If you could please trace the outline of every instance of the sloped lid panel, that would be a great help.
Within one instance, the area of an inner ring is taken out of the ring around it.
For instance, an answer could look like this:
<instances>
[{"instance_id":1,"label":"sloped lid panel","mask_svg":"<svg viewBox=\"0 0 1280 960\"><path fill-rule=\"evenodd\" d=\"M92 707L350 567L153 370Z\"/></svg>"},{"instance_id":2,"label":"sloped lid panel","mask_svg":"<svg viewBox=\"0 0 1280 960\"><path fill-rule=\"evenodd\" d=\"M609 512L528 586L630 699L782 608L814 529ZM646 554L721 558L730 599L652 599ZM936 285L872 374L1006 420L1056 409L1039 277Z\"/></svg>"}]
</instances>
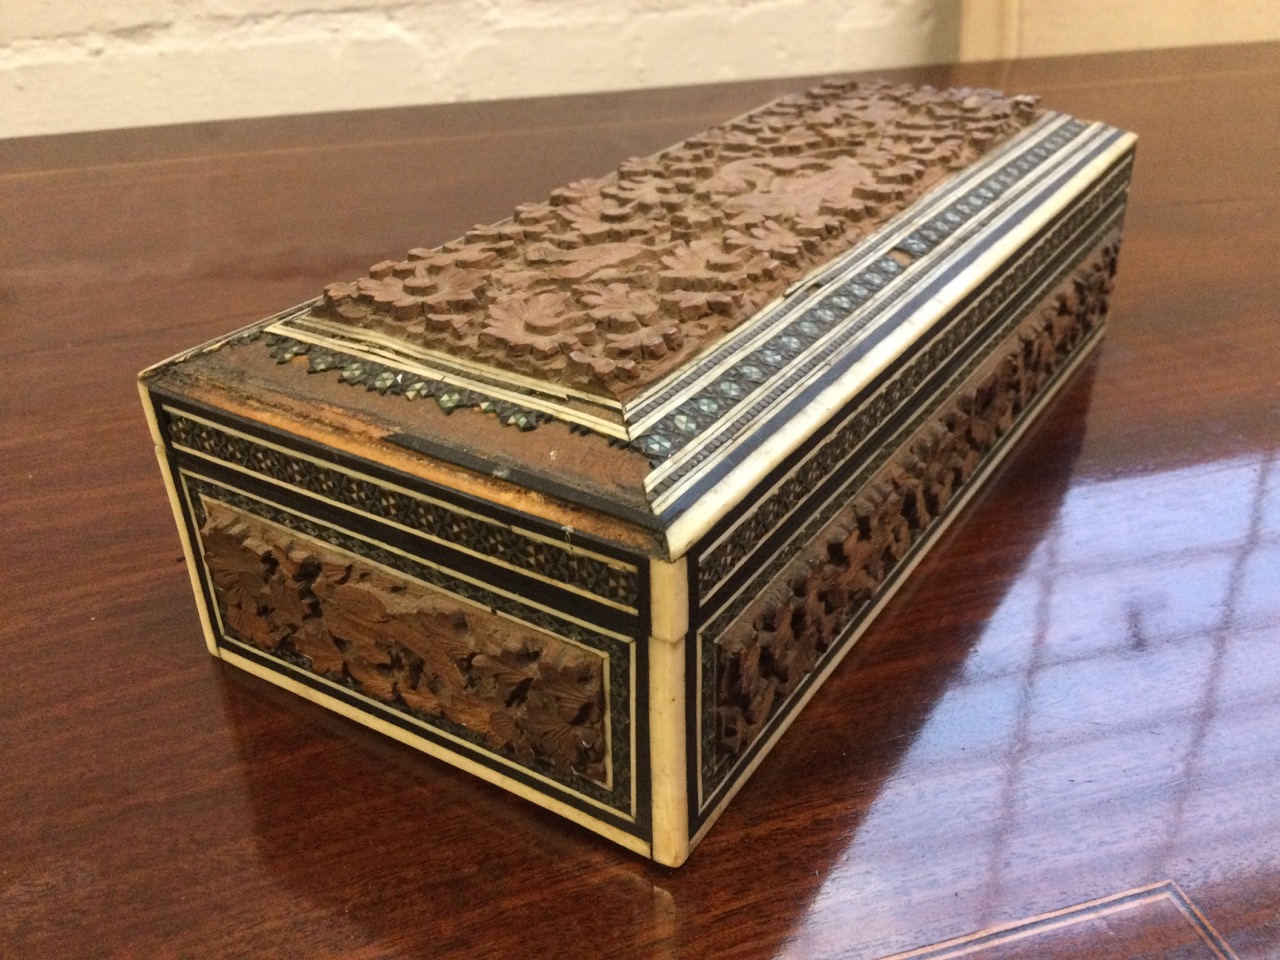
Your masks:
<instances>
[{"instance_id":1,"label":"sloped lid panel","mask_svg":"<svg viewBox=\"0 0 1280 960\"><path fill-rule=\"evenodd\" d=\"M364 279L330 284L317 299L179 360L208 357L199 377L229 382L264 403L311 411L384 442L585 506L661 533L676 556L759 479L941 315L938 305L975 285L1027 223L1041 223L1086 174L1128 145L1119 131L1040 110L1033 99L985 91L920 89L880 83L831 83L766 105L647 158L629 160L609 176L573 183L497 224L475 228L456 241L375 264Z\"/></svg>"}]
</instances>

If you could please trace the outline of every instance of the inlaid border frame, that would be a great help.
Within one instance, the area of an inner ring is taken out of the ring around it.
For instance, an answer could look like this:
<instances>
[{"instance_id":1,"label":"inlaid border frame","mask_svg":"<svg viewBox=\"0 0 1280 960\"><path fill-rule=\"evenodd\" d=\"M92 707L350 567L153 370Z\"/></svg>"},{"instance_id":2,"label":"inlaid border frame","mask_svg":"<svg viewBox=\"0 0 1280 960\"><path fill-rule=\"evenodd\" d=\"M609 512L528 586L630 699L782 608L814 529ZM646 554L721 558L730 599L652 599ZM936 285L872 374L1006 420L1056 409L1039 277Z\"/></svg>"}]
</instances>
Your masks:
<instances>
[{"instance_id":1,"label":"inlaid border frame","mask_svg":"<svg viewBox=\"0 0 1280 960\"><path fill-rule=\"evenodd\" d=\"M767 723L763 733L726 772L710 794L704 797L701 755L701 733L705 721L702 646L706 641L699 630L691 629L685 643L690 723L696 726L692 742L696 744L688 763L690 848L697 845L814 696L945 533L975 496L984 490L991 475L997 471L1022 438L1101 343L1107 326L1103 321L1077 347L1074 354L1017 419L1013 427L984 458L981 466L910 550L911 555L897 565L870 605L859 612L845 627L815 668Z\"/></svg>"},{"instance_id":2,"label":"inlaid border frame","mask_svg":"<svg viewBox=\"0 0 1280 960\"><path fill-rule=\"evenodd\" d=\"M650 593L647 558L637 554L634 558L641 573L638 629L627 645L631 657L628 693L632 808L630 816L606 807L594 807L563 784L548 781L549 791L527 783L537 772L490 753L508 765L510 773L460 752L441 745L407 727L403 721L419 722L389 707L239 643L233 649L217 634L213 593L204 566L193 515L181 494L179 459L161 424L161 404L170 404L174 398L153 393L145 379L159 364L140 375L138 387L180 539L206 645L210 654L250 674L532 802L645 857L652 856L649 687L648 640ZM378 712L365 709L364 700ZM361 705L349 701L358 696ZM208 345L187 354L209 349Z\"/></svg>"},{"instance_id":3,"label":"inlaid border frame","mask_svg":"<svg viewBox=\"0 0 1280 960\"><path fill-rule=\"evenodd\" d=\"M703 655L704 638L697 561L701 553L698 542L689 549L688 588L692 620L686 639L686 695L689 715L688 810L692 847L698 843L811 698L943 534L1040 415L1100 343L1106 326L1105 315L1019 416L1012 428L985 457L974 476L912 547L910 555L900 563L869 606L854 616L811 672L768 721L760 737L710 787L705 783L702 758L704 726L708 723ZM1097 183L1132 156L1135 138L1128 133L1063 187L1064 202L1045 206L1040 215L1017 231L1016 241L1007 245L1012 251L1069 214ZM1007 257L993 258L979 276L972 278L966 289L979 289L991 272L1005 267ZM1108 229L1119 231L1124 211L1123 201L1108 222L1088 233L1103 236ZM1067 276L1087 256L1093 240L1068 256ZM742 504L753 499L750 495L738 499ZM739 590L751 588L749 580ZM722 607L732 598L721 598ZM761 486L769 488L767 476Z\"/></svg>"}]
</instances>

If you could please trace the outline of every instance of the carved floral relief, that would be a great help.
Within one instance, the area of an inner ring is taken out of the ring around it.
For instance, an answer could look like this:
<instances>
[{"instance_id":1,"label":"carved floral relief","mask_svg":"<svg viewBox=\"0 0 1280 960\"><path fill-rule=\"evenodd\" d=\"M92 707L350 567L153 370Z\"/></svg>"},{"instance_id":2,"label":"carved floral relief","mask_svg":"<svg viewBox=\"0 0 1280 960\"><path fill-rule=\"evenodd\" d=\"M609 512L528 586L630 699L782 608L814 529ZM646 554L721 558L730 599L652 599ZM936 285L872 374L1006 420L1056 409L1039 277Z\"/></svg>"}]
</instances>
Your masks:
<instances>
[{"instance_id":1,"label":"carved floral relief","mask_svg":"<svg viewBox=\"0 0 1280 960\"><path fill-rule=\"evenodd\" d=\"M530 766L546 765L561 775L575 774L602 784L606 778L605 747L604 660L566 641L466 604L237 509L210 500L200 538L223 621L239 639L393 707L465 732L493 751Z\"/></svg>"},{"instance_id":2,"label":"carved floral relief","mask_svg":"<svg viewBox=\"0 0 1280 960\"><path fill-rule=\"evenodd\" d=\"M870 605L880 588L1030 403L1073 354L1079 342L1104 319L1118 252L1118 240L1103 247L1067 280L1022 324L1014 346L987 375L962 390L793 563L716 639L713 771L723 771L759 738L771 718L811 672L859 613Z\"/></svg>"},{"instance_id":3,"label":"carved floral relief","mask_svg":"<svg viewBox=\"0 0 1280 960\"><path fill-rule=\"evenodd\" d=\"M547 202L523 204L503 223L475 227L459 240L372 266L368 278L326 286L320 315L513 371L624 400L746 320L798 278L858 242L950 172L963 168L1037 118L1035 99L967 89L941 91L880 83L831 83L779 100L647 158L632 159L608 176L583 180L553 191Z\"/></svg>"}]
</instances>

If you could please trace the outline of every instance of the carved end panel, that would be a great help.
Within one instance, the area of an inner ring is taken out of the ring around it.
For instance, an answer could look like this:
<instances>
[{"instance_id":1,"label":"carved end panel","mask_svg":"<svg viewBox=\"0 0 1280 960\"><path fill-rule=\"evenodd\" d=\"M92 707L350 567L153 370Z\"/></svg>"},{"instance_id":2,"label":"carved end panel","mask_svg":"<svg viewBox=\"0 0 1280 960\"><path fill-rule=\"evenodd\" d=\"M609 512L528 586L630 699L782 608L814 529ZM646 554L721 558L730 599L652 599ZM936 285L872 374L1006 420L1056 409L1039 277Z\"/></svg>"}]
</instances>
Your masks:
<instances>
[{"instance_id":1,"label":"carved end panel","mask_svg":"<svg viewBox=\"0 0 1280 960\"><path fill-rule=\"evenodd\" d=\"M332 546L217 501L206 501L206 520L200 531L204 553L225 630L241 641L529 767L604 783L608 780L604 663L601 655L468 604Z\"/></svg>"},{"instance_id":2,"label":"carved end panel","mask_svg":"<svg viewBox=\"0 0 1280 960\"><path fill-rule=\"evenodd\" d=\"M799 554L788 562L762 593L718 636L705 641L713 646L714 715L702 720L714 728L703 770L704 781L715 786L757 740L803 682L866 613L883 588L905 564L914 545L929 535L948 507L1058 372L1067 366L1086 337L1105 317L1120 242L1115 238L1096 251L1043 301L982 365Z\"/></svg>"}]
</instances>

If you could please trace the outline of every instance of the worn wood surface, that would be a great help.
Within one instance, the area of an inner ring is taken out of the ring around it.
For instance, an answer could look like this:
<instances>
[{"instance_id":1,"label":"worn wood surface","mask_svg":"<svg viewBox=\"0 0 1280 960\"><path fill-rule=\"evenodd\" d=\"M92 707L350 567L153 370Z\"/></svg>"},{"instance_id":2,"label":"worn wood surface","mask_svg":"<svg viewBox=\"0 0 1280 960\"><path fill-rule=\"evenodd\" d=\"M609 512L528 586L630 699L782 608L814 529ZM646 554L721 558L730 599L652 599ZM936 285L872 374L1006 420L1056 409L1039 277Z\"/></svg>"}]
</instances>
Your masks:
<instances>
[{"instance_id":1,"label":"worn wood surface","mask_svg":"<svg viewBox=\"0 0 1280 960\"><path fill-rule=\"evenodd\" d=\"M20 957L769 956L879 958L1017 923L1026 929L963 940L926 956L1275 956L1280 954L1280 342L1280 196L1274 159L1280 138L1280 47L1267 45L913 70L908 79L1042 93L1048 106L1136 130L1142 140L1107 342L818 695L684 868L668 872L461 774L221 666L207 656L131 378L141 365L311 295L324 283L413 246L446 240L564 182L605 171L800 84L785 82L184 127L0 143L0 410L0 530L3 534L0 706L0 955Z\"/></svg>"}]
</instances>

